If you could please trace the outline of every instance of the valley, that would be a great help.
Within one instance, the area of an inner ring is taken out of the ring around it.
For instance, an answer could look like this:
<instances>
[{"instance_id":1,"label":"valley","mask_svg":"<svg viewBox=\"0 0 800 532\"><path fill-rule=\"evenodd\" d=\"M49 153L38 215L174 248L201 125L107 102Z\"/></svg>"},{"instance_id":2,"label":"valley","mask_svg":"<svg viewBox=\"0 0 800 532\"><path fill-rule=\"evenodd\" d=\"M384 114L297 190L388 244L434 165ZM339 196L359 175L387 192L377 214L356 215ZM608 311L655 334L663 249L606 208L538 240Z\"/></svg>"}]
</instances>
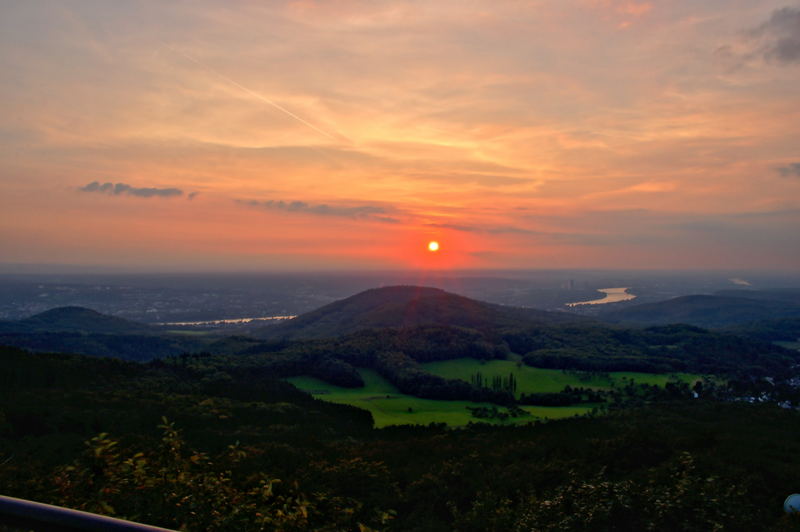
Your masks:
<instances>
[{"instance_id":1,"label":"valley","mask_svg":"<svg viewBox=\"0 0 800 532\"><path fill-rule=\"evenodd\" d=\"M486 408L494 406L490 403L479 403L468 401L459 401L424 399L401 393L395 386L372 370L358 369L365 383L363 388L347 388L335 386L316 378L304 376L285 379L300 389L321 400L350 405L369 411L372 415L376 428L381 428L394 425L424 425L441 423L453 427L461 427L470 423L481 422L493 424L521 424L550 419L557 419L587 414L593 406L539 407L520 407L528 414L503 420L493 419L480 419L472 416L468 408Z\"/></svg>"},{"instance_id":2,"label":"valley","mask_svg":"<svg viewBox=\"0 0 800 532\"><path fill-rule=\"evenodd\" d=\"M392 384L373 370L358 367L358 371L364 382L364 387L348 388L334 385L310 376L293 377L285 379L299 389L325 401L354 406L371 412L377 428L395 425L426 425L432 423L442 423L454 427L480 422L495 424L521 424L584 415L599 407L602 403L565 406L519 406L528 414L504 419L480 419L471 415L469 408L490 408L492 403L423 399L402 393ZM646 384L663 387L669 381L684 382L690 386L702 378L698 374L655 374L628 372L615 372L596 374L530 367L508 360L455 359L421 364L422 368L429 373L448 379L458 379L468 382L473 375L480 373L487 379L514 375L519 385L515 394L518 398L521 393L559 393L567 386L609 391L631 383Z\"/></svg>"}]
</instances>

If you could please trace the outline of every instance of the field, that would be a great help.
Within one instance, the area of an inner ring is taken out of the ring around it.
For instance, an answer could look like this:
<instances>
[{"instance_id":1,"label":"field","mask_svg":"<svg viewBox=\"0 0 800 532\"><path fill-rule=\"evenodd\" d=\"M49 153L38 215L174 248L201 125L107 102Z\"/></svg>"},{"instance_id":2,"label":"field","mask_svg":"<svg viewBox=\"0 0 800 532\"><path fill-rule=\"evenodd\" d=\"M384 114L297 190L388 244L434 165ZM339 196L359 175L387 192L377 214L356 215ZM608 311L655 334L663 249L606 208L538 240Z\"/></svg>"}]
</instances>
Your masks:
<instances>
[{"instance_id":1,"label":"field","mask_svg":"<svg viewBox=\"0 0 800 532\"><path fill-rule=\"evenodd\" d=\"M205 330L181 329L165 330L165 332L169 334L189 336L207 336L211 335L211 331Z\"/></svg>"},{"instance_id":2,"label":"field","mask_svg":"<svg viewBox=\"0 0 800 532\"><path fill-rule=\"evenodd\" d=\"M561 407L522 407L532 415L502 421L496 420L480 420L472 417L467 407L492 406L486 403L474 403L466 401L443 401L418 398L400 393L397 388L373 370L358 369L366 385L361 388L345 388L329 384L321 380L307 376L288 378L289 382L321 399L333 402L352 405L370 411L377 427L402 424L428 424L432 422L444 422L451 426L463 426L470 422L484 421L499 424L526 423L541 419L555 419L588 413L593 405ZM697 375L685 374L654 374L623 372L593 375L557 370L534 368L509 360L481 361L473 359L458 359L423 364L424 368L431 373L447 378L457 378L469 382L471 375L480 372L488 379L496 375L505 376L513 372L518 384L517 394L527 392L560 392L566 385L604 389L610 389L630 381L662 386L671 379L678 379L691 383L701 377Z\"/></svg>"},{"instance_id":3,"label":"field","mask_svg":"<svg viewBox=\"0 0 800 532\"><path fill-rule=\"evenodd\" d=\"M400 393L396 387L372 370L358 369L365 382L365 387L354 389L339 387L311 377L294 377L287 380L302 390L312 393L315 397L333 402L352 405L370 411L377 427L383 427L391 425L414 424L426 425L432 422L442 422L452 426L463 426L471 421L476 422L481 420L472 417L466 406L493 406L486 403L473 403L466 401L442 401L418 398ZM495 424L527 423L540 419L553 419L573 416L586 413L591 410L591 406L571 406L569 407L523 407L531 415L513 419L503 422L496 420L485 420Z\"/></svg>"},{"instance_id":4,"label":"field","mask_svg":"<svg viewBox=\"0 0 800 532\"><path fill-rule=\"evenodd\" d=\"M509 373L513 373L518 385L517 394L534 392L545 393L561 392L566 385L598 389L610 389L632 380L636 382L664 386L670 379L678 379L691 384L700 379L700 375L680 373L674 374L659 374L624 372L614 372L594 375L582 372L569 372L560 370L536 368L508 360L483 361L475 359L458 359L422 364L429 373L452 379L460 379L470 382L471 376L480 372L486 380L496 376L508 377Z\"/></svg>"},{"instance_id":5,"label":"field","mask_svg":"<svg viewBox=\"0 0 800 532\"><path fill-rule=\"evenodd\" d=\"M800 341L776 341L774 343L782 347L784 347L788 349L799 350L800 350Z\"/></svg>"}]
</instances>

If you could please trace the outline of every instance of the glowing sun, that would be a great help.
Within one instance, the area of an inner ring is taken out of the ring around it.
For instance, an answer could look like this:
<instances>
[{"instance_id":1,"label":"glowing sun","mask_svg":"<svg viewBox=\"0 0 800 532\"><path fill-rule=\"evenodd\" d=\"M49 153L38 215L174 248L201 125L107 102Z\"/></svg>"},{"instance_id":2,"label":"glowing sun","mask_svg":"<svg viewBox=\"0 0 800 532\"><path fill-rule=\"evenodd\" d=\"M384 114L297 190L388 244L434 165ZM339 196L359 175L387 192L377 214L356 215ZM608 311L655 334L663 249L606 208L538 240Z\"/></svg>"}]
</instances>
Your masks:
<instances>
[{"instance_id":1,"label":"glowing sun","mask_svg":"<svg viewBox=\"0 0 800 532\"><path fill-rule=\"evenodd\" d=\"M439 250L439 243L436 241L430 241L427 247L430 252L435 252Z\"/></svg>"}]
</instances>

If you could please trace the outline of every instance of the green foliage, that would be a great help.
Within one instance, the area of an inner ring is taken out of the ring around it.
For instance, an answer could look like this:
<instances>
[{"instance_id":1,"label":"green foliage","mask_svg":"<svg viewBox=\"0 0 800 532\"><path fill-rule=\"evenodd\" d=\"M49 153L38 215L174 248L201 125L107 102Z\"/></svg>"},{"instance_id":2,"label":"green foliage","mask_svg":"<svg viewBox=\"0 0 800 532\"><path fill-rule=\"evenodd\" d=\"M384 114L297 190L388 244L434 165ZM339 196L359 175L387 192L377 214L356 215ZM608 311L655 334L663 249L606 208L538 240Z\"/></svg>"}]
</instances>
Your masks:
<instances>
[{"instance_id":1,"label":"green foliage","mask_svg":"<svg viewBox=\"0 0 800 532\"><path fill-rule=\"evenodd\" d=\"M160 427L163 432L158 446L141 451L122 450L118 441L103 433L87 441L87 449L77 461L56 471L54 481L57 504L102 514L121 516L132 520L187 530L219 531L304 530L340 530L360 525L352 519L362 505L356 500L341 497L331 498L323 492L307 495L300 492L296 482L283 482L262 472L247 471L243 464L251 451L235 443L214 456L189 449L173 424L164 419ZM390 516L384 512L372 520L382 525Z\"/></svg>"},{"instance_id":2,"label":"green foliage","mask_svg":"<svg viewBox=\"0 0 800 532\"><path fill-rule=\"evenodd\" d=\"M766 320L727 327L725 331L735 334L764 341L793 341L800 338L800 318L779 318L781 319Z\"/></svg>"},{"instance_id":3,"label":"green foliage","mask_svg":"<svg viewBox=\"0 0 800 532\"><path fill-rule=\"evenodd\" d=\"M566 481L544 497L531 497L522 505L513 529L518 532L538 530L569 531L617 530L622 531L685 531L754 530L762 528L763 524L745 489L741 485L725 483L715 476L704 476L697 471L691 454L683 452L664 475L656 474L648 480L613 480L602 470L590 478L571 472Z\"/></svg>"},{"instance_id":4,"label":"green foliage","mask_svg":"<svg viewBox=\"0 0 800 532\"><path fill-rule=\"evenodd\" d=\"M496 419L502 421L508 420L510 418L522 417L531 415L530 413L514 405L513 405L502 411L495 406L487 407L466 407L470 412L472 417L480 419Z\"/></svg>"},{"instance_id":5,"label":"green foliage","mask_svg":"<svg viewBox=\"0 0 800 532\"><path fill-rule=\"evenodd\" d=\"M507 376L496 375L489 379L485 377L481 371L471 375L470 376L470 384L477 388L484 388L491 389L494 391L504 391L512 395L515 395L517 390L517 383L516 378L513 372L508 374Z\"/></svg>"}]
</instances>

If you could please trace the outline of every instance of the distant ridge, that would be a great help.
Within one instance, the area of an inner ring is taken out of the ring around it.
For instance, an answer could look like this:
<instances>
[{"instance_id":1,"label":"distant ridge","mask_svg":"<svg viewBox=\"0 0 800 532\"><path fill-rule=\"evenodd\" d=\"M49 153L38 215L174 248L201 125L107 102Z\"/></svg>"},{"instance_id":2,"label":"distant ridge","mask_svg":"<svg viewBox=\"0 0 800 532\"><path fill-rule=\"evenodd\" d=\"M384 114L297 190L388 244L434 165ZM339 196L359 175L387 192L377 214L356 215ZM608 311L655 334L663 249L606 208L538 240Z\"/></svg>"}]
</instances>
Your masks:
<instances>
[{"instance_id":1,"label":"distant ridge","mask_svg":"<svg viewBox=\"0 0 800 532\"><path fill-rule=\"evenodd\" d=\"M77 353L95 356L108 356L131 360L148 360L195 350L200 347L194 339L167 335L158 329L147 325L100 313L87 308L71 306L55 308L22 320L0 322L0 345L14 346L33 351Z\"/></svg>"},{"instance_id":2,"label":"distant ridge","mask_svg":"<svg viewBox=\"0 0 800 532\"><path fill-rule=\"evenodd\" d=\"M505 327L574 322L587 322L586 318L565 313L503 306L475 300L436 288L415 286L393 286L371 289L330 304L277 325L263 328L254 333L261 337L294 339L334 337L365 329L395 327L413 327L425 325L445 325L484 330L491 330Z\"/></svg>"},{"instance_id":3,"label":"distant ridge","mask_svg":"<svg viewBox=\"0 0 800 532\"><path fill-rule=\"evenodd\" d=\"M713 294L717 296L734 297L739 297L749 299L761 300L778 301L800 305L800 288L782 288L778 289L763 290L743 289L733 289L719 290Z\"/></svg>"},{"instance_id":4,"label":"distant ridge","mask_svg":"<svg viewBox=\"0 0 800 532\"><path fill-rule=\"evenodd\" d=\"M69 306L55 308L15 322L4 322L5 325L14 324L22 332L71 332L113 334L156 334L155 330L147 325L100 313L88 308L76 306Z\"/></svg>"},{"instance_id":5,"label":"distant ridge","mask_svg":"<svg viewBox=\"0 0 800 532\"><path fill-rule=\"evenodd\" d=\"M682 323L709 328L722 327L772 319L800 317L800 305L791 302L764 298L734 297L718 295L689 295L654 303L636 305L602 314L604 320L646 325L660 325L676 323ZM738 295L744 295L744 291L736 291Z\"/></svg>"}]
</instances>

